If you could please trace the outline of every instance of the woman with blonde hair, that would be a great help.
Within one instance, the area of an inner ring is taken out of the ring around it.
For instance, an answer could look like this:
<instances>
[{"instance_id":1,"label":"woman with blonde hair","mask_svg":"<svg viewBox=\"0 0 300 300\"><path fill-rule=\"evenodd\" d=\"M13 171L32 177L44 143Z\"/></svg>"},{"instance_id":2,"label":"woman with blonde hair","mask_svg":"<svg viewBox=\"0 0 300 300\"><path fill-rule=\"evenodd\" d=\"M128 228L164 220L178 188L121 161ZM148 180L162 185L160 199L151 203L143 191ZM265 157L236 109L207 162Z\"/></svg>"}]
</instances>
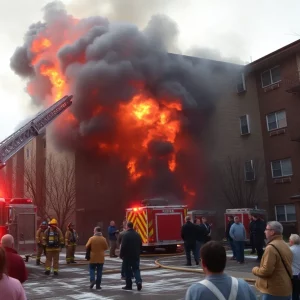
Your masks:
<instances>
[{"instance_id":1,"label":"woman with blonde hair","mask_svg":"<svg viewBox=\"0 0 300 300\"><path fill-rule=\"evenodd\" d=\"M8 276L5 274L6 266L6 255L5 251L1 246L0 248L0 300L26 300L25 292L19 280L13 278Z\"/></svg>"}]
</instances>

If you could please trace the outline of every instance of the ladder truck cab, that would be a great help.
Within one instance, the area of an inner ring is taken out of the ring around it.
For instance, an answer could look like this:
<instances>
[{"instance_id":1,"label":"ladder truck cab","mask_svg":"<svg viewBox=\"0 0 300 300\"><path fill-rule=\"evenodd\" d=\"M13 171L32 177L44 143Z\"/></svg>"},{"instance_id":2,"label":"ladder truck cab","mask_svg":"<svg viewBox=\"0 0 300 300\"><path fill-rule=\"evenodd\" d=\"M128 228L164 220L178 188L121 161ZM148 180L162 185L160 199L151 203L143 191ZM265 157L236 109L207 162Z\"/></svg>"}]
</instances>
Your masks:
<instances>
[{"instance_id":1,"label":"ladder truck cab","mask_svg":"<svg viewBox=\"0 0 300 300\"><path fill-rule=\"evenodd\" d=\"M249 230L250 218L250 214L254 214L258 216L263 220L266 221L267 217L267 211L262 209L248 208L239 208L235 209L226 209L224 216L225 226L225 232L228 221L228 217L230 216L234 216L232 217L238 216L240 221L244 226L246 231L246 243L250 242Z\"/></svg>"},{"instance_id":2,"label":"ladder truck cab","mask_svg":"<svg viewBox=\"0 0 300 300\"><path fill-rule=\"evenodd\" d=\"M185 218L187 214L187 205L169 205L167 200L160 198L156 198L152 199L146 199L141 201L141 205L126 209L126 220L133 223L135 230L141 235L143 250L153 251L156 248L164 248L171 252L176 252L177 246L183 244L181 237L181 228L185 221Z\"/></svg>"},{"instance_id":3,"label":"ladder truck cab","mask_svg":"<svg viewBox=\"0 0 300 300\"><path fill-rule=\"evenodd\" d=\"M37 208L33 203L31 199L21 198L0 198L0 239L6 234L11 234L14 239L14 247L20 255L24 255L28 261L28 257L33 255L36 251L35 235L37 228Z\"/></svg>"}]
</instances>

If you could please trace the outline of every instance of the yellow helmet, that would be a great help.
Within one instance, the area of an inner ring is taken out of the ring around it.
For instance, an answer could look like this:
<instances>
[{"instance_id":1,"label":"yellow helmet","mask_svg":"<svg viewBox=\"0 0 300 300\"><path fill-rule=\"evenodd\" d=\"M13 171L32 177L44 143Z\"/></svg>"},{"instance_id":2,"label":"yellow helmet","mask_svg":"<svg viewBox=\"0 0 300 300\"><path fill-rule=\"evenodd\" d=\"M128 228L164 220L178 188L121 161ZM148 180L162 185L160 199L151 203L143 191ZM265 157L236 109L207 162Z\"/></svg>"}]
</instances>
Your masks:
<instances>
[{"instance_id":1,"label":"yellow helmet","mask_svg":"<svg viewBox=\"0 0 300 300\"><path fill-rule=\"evenodd\" d=\"M49 225L57 225L57 220L56 219L52 219L49 223Z\"/></svg>"}]
</instances>

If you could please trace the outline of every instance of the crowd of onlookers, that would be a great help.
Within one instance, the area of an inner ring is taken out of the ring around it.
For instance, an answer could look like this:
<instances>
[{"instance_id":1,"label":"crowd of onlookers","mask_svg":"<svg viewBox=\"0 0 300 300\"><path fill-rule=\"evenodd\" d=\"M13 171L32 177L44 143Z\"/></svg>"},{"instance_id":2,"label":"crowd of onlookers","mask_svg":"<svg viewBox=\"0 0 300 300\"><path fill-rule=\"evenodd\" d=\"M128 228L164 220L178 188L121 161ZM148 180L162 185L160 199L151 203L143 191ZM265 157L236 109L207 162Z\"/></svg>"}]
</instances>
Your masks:
<instances>
[{"instance_id":1,"label":"crowd of onlookers","mask_svg":"<svg viewBox=\"0 0 300 300\"><path fill-rule=\"evenodd\" d=\"M252 272L257 278L255 285L262 295L262 300L299 300L300 284L300 237L296 234L292 234L289 239L289 245L283 239L283 229L282 224L276 221L266 223L257 216L253 216L252 221L257 223L250 225L253 246L252 253L257 253L259 266L253 268ZM185 300L197 300L206 299L215 300L222 299L237 300L241 299L250 300L258 299L253 290L244 280L235 278L224 273L227 260L227 251L221 242L211 241L211 226L206 219L192 221L190 217L186 217L186 222L183 226L181 232L185 250L187 265L191 265L191 253L192 251L196 265L201 264L206 277L201 281L192 285L187 291ZM123 223L123 229L120 233L112 220L108 230L108 237L109 245L103 235L100 227L95 227L93 235L86 244L86 258L89 262L90 282L91 290L96 284L96 289L101 289L102 272L105 259L105 251L110 248L110 257L117 257L115 248L120 247L119 257L122 259L121 276L126 282L123 290L132 290L133 281L134 277L138 292L142 289L142 280L139 267L142 242L140 235L134 230L133 222ZM12 236L8 234L2 237L0 251L0 300L27 300L22 285L27 279L27 272L24 261L14 249L14 241ZM237 217L230 217L226 233L233 254L231 258L241 264L245 263L244 249L246 234L244 226Z\"/></svg>"},{"instance_id":2,"label":"crowd of onlookers","mask_svg":"<svg viewBox=\"0 0 300 300\"><path fill-rule=\"evenodd\" d=\"M296 234L292 234L289 239L290 246L283 239L283 229L282 224L276 221L266 223L259 216L251 215L250 232L250 239L252 247L252 254L257 253L257 261L260 265L253 268L252 273L257 277L255 285L257 289L262 295L262 300L299 300L300 290L300 237ZM228 276L224 272L226 264L226 254L225 247L219 242L212 241L208 242L203 239L207 234L203 226L200 226L198 221L193 223L190 217L186 217L186 222L182 228L182 236L184 243L186 255L187 265L191 265L191 251L198 266L200 259L206 278L200 282L192 285L188 290L186 294L186 300L194 300L209 299L214 300L223 299L257 299L253 291L245 281ZM245 259L244 250L246 238L246 231L244 226L237 217L230 217L226 231L226 236L232 251L232 255L231 260L235 260L240 264L245 264Z\"/></svg>"}]
</instances>

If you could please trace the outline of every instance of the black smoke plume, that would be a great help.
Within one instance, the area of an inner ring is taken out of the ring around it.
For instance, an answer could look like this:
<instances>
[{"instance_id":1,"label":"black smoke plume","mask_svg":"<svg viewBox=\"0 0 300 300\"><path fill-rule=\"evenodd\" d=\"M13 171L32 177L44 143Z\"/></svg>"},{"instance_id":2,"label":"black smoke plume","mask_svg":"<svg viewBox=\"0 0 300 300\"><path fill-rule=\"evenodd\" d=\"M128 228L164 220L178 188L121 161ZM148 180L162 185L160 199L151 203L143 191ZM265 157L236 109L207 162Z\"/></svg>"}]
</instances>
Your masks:
<instances>
[{"instance_id":1,"label":"black smoke plume","mask_svg":"<svg viewBox=\"0 0 300 300\"><path fill-rule=\"evenodd\" d=\"M47 5L44 10L44 21L32 24L25 35L24 44L17 48L11 59L11 68L20 76L27 79L29 92L35 105L49 105L53 98L53 85L47 76L41 74L41 67L56 66L64 78L67 86L64 92L74 95L74 101L70 110L74 120L69 123L63 116L56 123L56 129L53 134L55 145L61 149L76 151L78 158L87 157L98 162L101 169L116 175L104 176L103 182L107 178L118 178L119 189L128 191L124 198L136 197L171 196L181 200L185 198L186 185L197 193L203 173L203 158L200 151L196 151L194 147L201 147L200 135L205 123L205 119L213 109L217 95L209 80L210 72L208 66L200 61L168 53L167 46L173 43L178 33L177 25L165 15L153 16L146 27L142 30L132 24L116 22L111 23L104 17L98 16L77 20L68 14L64 6L57 1ZM159 109L166 109L174 102L181 104L182 110L171 109L171 121L181 122L180 129L173 144L162 136L155 136L148 144L144 151L134 142L143 140L147 134L146 130L131 127L132 123L121 124L123 106L129 105L134 97L141 94L153 99ZM141 174L135 181L130 183L130 176L126 166L132 157L137 157L136 168ZM37 54L32 51L33 43L43 37L51 40L52 46L43 48ZM172 155L175 155L177 163L175 170L171 170L169 165ZM112 198L116 183L112 181L110 190L105 197Z\"/></svg>"}]
</instances>

